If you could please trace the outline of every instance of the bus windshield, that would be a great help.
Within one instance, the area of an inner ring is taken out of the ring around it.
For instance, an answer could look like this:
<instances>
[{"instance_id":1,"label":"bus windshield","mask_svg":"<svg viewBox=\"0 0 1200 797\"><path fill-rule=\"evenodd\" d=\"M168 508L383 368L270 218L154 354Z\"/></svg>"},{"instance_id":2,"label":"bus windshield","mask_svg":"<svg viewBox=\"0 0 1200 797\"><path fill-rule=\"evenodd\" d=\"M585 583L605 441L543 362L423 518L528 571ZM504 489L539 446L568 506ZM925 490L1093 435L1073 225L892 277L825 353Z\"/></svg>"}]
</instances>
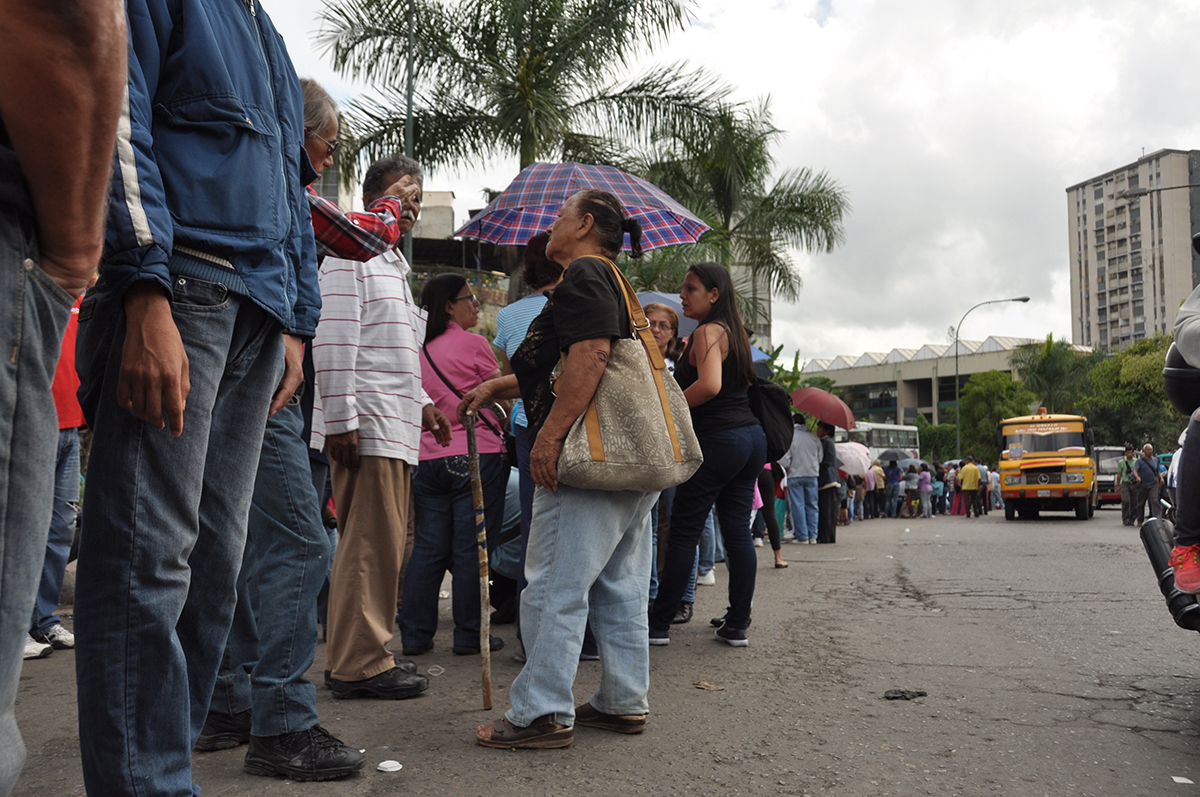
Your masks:
<instances>
[{"instance_id":1,"label":"bus windshield","mask_svg":"<svg viewBox=\"0 0 1200 797\"><path fill-rule=\"evenodd\" d=\"M1024 453L1054 452L1070 448L1085 448L1084 434L1082 429L1075 431L1060 426L1052 431L1034 430L1027 427L1007 428L1004 436L1005 448L1010 449L1019 446Z\"/></svg>"}]
</instances>

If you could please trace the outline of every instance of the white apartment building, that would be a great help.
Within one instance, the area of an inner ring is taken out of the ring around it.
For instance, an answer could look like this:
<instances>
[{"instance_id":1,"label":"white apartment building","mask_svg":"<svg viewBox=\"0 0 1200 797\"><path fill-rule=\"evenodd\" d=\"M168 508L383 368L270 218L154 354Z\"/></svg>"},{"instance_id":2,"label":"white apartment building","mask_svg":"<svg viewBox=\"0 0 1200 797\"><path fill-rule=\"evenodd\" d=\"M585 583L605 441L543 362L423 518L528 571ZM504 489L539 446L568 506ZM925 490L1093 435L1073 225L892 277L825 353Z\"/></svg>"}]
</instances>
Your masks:
<instances>
[{"instance_id":1,"label":"white apartment building","mask_svg":"<svg viewBox=\"0 0 1200 797\"><path fill-rule=\"evenodd\" d=\"M1137 340L1171 330L1178 307L1200 281L1200 258L1192 254L1191 236L1200 230L1200 151L1162 149L1131 163L1068 188L1069 242L1073 344L1118 350Z\"/></svg>"}]
</instances>

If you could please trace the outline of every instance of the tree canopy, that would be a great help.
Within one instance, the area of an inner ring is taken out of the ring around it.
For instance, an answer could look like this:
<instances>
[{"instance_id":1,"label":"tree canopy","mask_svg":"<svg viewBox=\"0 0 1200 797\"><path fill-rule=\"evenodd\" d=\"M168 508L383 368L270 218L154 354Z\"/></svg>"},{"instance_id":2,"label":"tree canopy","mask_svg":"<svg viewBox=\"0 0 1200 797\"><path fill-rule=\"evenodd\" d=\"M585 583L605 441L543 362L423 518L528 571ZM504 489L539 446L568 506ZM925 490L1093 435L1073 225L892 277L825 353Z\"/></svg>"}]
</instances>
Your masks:
<instances>
[{"instance_id":1,"label":"tree canopy","mask_svg":"<svg viewBox=\"0 0 1200 797\"><path fill-rule=\"evenodd\" d=\"M1076 404L1076 411L1087 415L1093 426L1098 443L1117 445L1129 444L1138 447L1150 442L1160 453L1178 448L1177 437L1188 420L1173 409L1166 395L1162 371L1166 353L1171 343L1171 336L1162 335L1140 341L1098 362L1087 375L1087 394Z\"/></svg>"},{"instance_id":2,"label":"tree canopy","mask_svg":"<svg viewBox=\"0 0 1200 797\"><path fill-rule=\"evenodd\" d=\"M1025 385L1034 395L1037 401L1051 413L1070 413L1087 386L1088 372L1100 357L1078 351L1066 340L1055 340L1051 333L1044 342L1024 344L1014 349L1011 359L1011 365Z\"/></svg>"},{"instance_id":3,"label":"tree canopy","mask_svg":"<svg viewBox=\"0 0 1200 797\"><path fill-rule=\"evenodd\" d=\"M629 75L631 62L685 26L692 0L466 0L450 3L439 0L415 0L414 84L414 156L426 166L474 165L494 157L517 155L522 168L541 159L624 165L633 146L680 133L697 135L714 124L715 110L730 91L712 73L680 64L654 66L638 75ZM332 0L322 14L317 42L329 53L338 72L367 81L374 91L347 108L346 165L404 149L410 0Z\"/></svg>"},{"instance_id":4,"label":"tree canopy","mask_svg":"<svg viewBox=\"0 0 1200 797\"><path fill-rule=\"evenodd\" d=\"M713 229L696 244L653 253L639 269L660 279L680 280L688 262L716 261L768 282L773 295L789 300L797 297L803 282L788 251L791 247L811 252L829 252L844 240L843 218L850 208L847 193L829 175L806 168L786 170L777 177L771 176L776 162L771 149L782 133L772 122L769 97L753 105L720 104L713 127L697 131L683 127L654 142L654 148L640 163L637 171L693 211ZM746 280L738 286L739 294L753 295L757 286ZM675 290L680 282L657 289Z\"/></svg>"},{"instance_id":5,"label":"tree canopy","mask_svg":"<svg viewBox=\"0 0 1200 797\"><path fill-rule=\"evenodd\" d=\"M972 375L963 388L960 395L962 423L961 437L963 454L977 457L989 462L995 462L999 456L1000 450L995 444L995 431L1000 421L1006 418L1028 415L1036 396L1022 383L1014 380L1009 373L995 370Z\"/></svg>"}]
</instances>

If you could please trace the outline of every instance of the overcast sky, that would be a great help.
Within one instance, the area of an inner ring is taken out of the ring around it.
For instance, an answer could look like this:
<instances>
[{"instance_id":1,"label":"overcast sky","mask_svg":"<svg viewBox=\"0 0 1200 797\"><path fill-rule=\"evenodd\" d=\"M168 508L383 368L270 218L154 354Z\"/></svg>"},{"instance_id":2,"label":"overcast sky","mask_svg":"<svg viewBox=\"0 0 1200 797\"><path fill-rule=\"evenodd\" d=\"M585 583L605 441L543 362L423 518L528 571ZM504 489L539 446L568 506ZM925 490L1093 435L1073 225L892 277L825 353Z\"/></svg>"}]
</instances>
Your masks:
<instances>
[{"instance_id":1,"label":"overcast sky","mask_svg":"<svg viewBox=\"0 0 1200 797\"><path fill-rule=\"evenodd\" d=\"M1162 148L1189 149L1200 145L1195 31L1200 28L1200 4L1183 0L1138 2L1058 0L874 0L699 0L693 23L653 56L655 62L685 60L720 73L746 101L770 94L776 125L786 132L775 150L779 169L804 166L826 171L847 189L852 205L843 246L831 254L795 254L806 284L797 303L775 305L774 342L806 359L939 343L969 307L984 300L1030 295L1032 302L981 307L966 320L961 337L981 340L989 335L1071 337L1066 188ZM363 89L336 76L311 42L322 0L262 0L288 44L299 73L320 79L342 101ZM467 207L481 207L480 187L503 188L518 172L516 159L458 173L440 172L429 175L425 190L454 189L462 221Z\"/></svg>"}]
</instances>

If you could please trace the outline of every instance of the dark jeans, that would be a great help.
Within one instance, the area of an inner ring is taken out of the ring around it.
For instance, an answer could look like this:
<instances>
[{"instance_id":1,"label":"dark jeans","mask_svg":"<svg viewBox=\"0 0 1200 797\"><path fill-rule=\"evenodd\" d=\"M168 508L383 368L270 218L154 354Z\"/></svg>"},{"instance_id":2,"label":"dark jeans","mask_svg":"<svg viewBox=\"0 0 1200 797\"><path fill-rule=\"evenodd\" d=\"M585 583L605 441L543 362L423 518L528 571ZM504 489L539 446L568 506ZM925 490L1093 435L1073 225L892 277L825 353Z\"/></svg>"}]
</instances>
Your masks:
<instances>
[{"instance_id":1,"label":"dark jeans","mask_svg":"<svg viewBox=\"0 0 1200 797\"><path fill-rule=\"evenodd\" d=\"M308 446L301 437L303 421L299 405L287 405L267 422L255 481L244 556L237 584L237 603L223 661L210 704L210 710L231 715L252 708L252 733L257 736L271 736L305 730L318 724L315 687L306 675L314 660L317 642L317 617L313 607L330 569L329 535L323 524L309 466Z\"/></svg>"},{"instance_id":2,"label":"dark jeans","mask_svg":"<svg viewBox=\"0 0 1200 797\"><path fill-rule=\"evenodd\" d=\"M819 517L817 543L836 543L836 531L840 506L837 487L829 487L818 491Z\"/></svg>"},{"instance_id":3,"label":"dark jeans","mask_svg":"<svg viewBox=\"0 0 1200 797\"><path fill-rule=\"evenodd\" d=\"M775 485L772 472L764 468L760 471L757 481L759 491L763 506L759 511L756 523L760 521L765 524L771 547L775 552L781 550L781 532L775 510Z\"/></svg>"},{"instance_id":4,"label":"dark jeans","mask_svg":"<svg viewBox=\"0 0 1200 797\"><path fill-rule=\"evenodd\" d=\"M459 455L421 461L411 481L416 517L413 551L406 570L399 628L405 646L429 646L432 642L438 626L438 592L447 570L452 574L452 611L454 622L453 645L474 647L480 644L480 595L476 516L467 457ZM504 453L479 454L479 461L489 553L501 531L509 467Z\"/></svg>"},{"instance_id":5,"label":"dark jeans","mask_svg":"<svg viewBox=\"0 0 1200 797\"><path fill-rule=\"evenodd\" d=\"M126 331L122 297L109 294L102 281L87 294L80 316L94 299L94 313L79 324L76 365L82 379L81 404L94 434L85 493L75 607L76 652L81 758L86 790L95 794L192 794L191 752L203 726L232 620L254 484L271 397L283 374L284 348L281 325L250 300L204 280L176 277L171 312L187 354L190 384L181 437L147 425L117 403L116 392Z\"/></svg>"},{"instance_id":6,"label":"dark jeans","mask_svg":"<svg viewBox=\"0 0 1200 797\"><path fill-rule=\"evenodd\" d=\"M0 364L0 619L0 794L10 794L23 764L26 751L16 725L13 707L23 660L23 651L44 559L52 509L58 429L51 388L72 299L39 268L31 231L5 207L0 215L0 351L5 352Z\"/></svg>"},{"instance_id":7,"label":"dark jeans","mask_svg":"<svg viewBox=\"0 0 1200 797\"><path fill-rule=\"evenodd\" d=\"M761 426L754 425L698 436L705 461L689 480L678 486L672 508L665 561L660 576L659 591L649 625L652 630L667 630L684 595L695 560L697 546L708 514L715 504L726 551L726 562L729 573L729 608L726 617L731 628L745 629L749 623L756 576L757 560L749 529L754 486L766 456L766 438Z\"/></svg>"},{"instance_id":8,"label":"dark jeans","mask_svg":"<svg viewBox=\"0 0 1200 797\"><path fill-rule=\"evenodd\" d=\"M44 633L60 622L60 617L55 613L60 599L67 565L76 529L76 504L79 499L80 487L79 437L77 428L60 429L55 471L54 504L40 582L35 603L30 630L34 634Z\"/></svg>"},{"instance_id":9,"label":"dark jeans","mask_svg":"<svg viewBox=\"0 0 1200 797\"><path fill-rule=\"evenodd\" d=\"M1181 457L1177 475L1177 483L1175 491L1177 498L1176 508L1175 541L1176 545L1187 546L1200 544L1200 420L1194 414L1188 427L1183 448L1176 456Z\"/></svg>"},{"instance_id":10,"label":"dark jeans","mask_svg":"<svg viewBox=\"0 0 1200 797\"><path fill-rule=\"evenodd\" d=\"M1145 521L1147 513L1152 518L1161 518L1161 506L1159 502L1159 489L1157 483L1146 485L1140 484L1136 486L1136 495L1135 504L1137 517L1136 521L1139 525Z\"/></svg>"},{"instance_id":11,"label":"dark jeans","mask_svg":"<svg viewBox=\"0 0 1200 797\"><path fill-rule=\"evenodd\" d=\"M974 490L961 489L963 496L964 502L964 514L969 518L973 513L975 517L979 517L981 513L980 508L980 492L978 489Z\"/></svg>"}]
</instances>

